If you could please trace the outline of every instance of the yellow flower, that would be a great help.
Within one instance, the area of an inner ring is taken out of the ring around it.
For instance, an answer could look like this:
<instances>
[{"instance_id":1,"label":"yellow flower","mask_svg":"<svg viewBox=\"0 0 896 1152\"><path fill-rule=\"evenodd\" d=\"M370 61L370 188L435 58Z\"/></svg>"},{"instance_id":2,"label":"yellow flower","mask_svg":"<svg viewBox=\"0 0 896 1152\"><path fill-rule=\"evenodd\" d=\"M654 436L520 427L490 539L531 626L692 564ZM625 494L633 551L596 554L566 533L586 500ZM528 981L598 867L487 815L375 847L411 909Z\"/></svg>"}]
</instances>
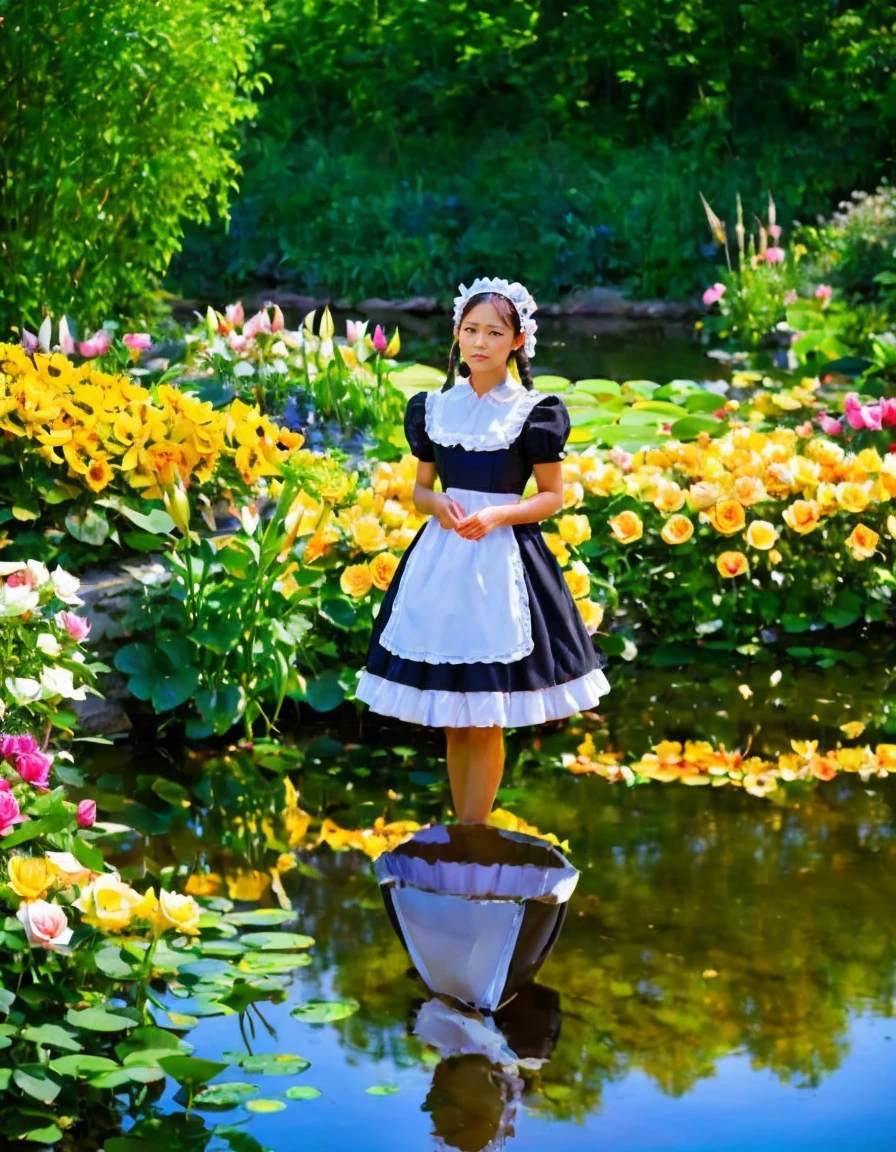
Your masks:
<instances>
[{"instance_id":1,"label":"yellow flower","mask_svg":"<svg viewBox=\"0 0 896 1152\"><path fill-rule=\"evenodd\" d=\"M376 556L367 563L373 585L384 592L389 587L399 562L398 558L392 552L383 552Z\"/></svg>"},{"instance_id":2,"label":"yellow flower","mask_svg":"<svg viewBox=\"0 0 896 1152\"><path fill-rule=\"evenodd\" d=\"M800 534L808 534L818 526L820 519L820 510L815 500L795 500L783 513L783 518L789 527Z\"/></svg>"},{"instance_id":3,"label":"yellow flower","mask_svg":"<svg viewBox=\"0 0 896 1152\"><path fill-rule=\"evenodd\" d=\"M598 629L604 618L604 610L602 606L588 598L579 598L575 602L588 632L592 633Z\"/></svg>"},{"instance_id":4,"label":"yellow flower","mask_svg":"<svg viewBox=\"0 0 896 1152\"><path fill-rule=\"evenodd\" d=\"M122 931L130 924L135 910L143 902L143 897L126 883L122 882L117 873L104 873L85 888L73 905L82 912L84 922L108 932Z\"/></svg>"},{"instance_id":5,"label":"yellow flower","mask_svg":"<svg viewBox=\"0 0 896 1152\"><path fill-rule=\"evenodd\" d=\"M766 551L772 548L778 538L778 531L770 522L762 520L754 520L749 525L745 534L746 542L753 548Z\"/></svg>"},{"instance_id":6,"label":"yellow flower","mask_svg":"<svg viewBox=\"0 0 896 1152\"><path fill-rule=\"evenodd\" d=\"M355 598L361 598L369 592L373 582L370 567L366 564L348 565L343 571L340 577L340 586L343 592Z\"/></svg>"},{"instance_id":7,"label":"yellow flower","mask_svg":"<svg viewBox=\"0 0 896 1152\"><path fill-rule=\"evenodd\" d=\"M158 900L158 912L157 917L162 931L171 928L181 933L189 935L199 935L199 930L198 924L201 910L191 895L181 895L160 889Z\"/></svg>"},{"instance_id":8,"label":"yellow flower","mask_svg":"<svg viewBox=\"0 0 896 1152\"><path fill-rule=\"evenodd\" d=\"M669 545L678 545L686 542L693 536L694 530L693 522L686 516L674 513L664 524L661 534L662 539Z\"/></svg>"},{"instance_id":9,"label":"yellow flower","mask_svg":"<svg viewBox=\"0 0 896 1152\"><path fill-rule=\"evenodd\" d=\"M768 498L767 494L761 480L756 477L748 475L738 476L733 485L734 496L743 506L748 507Z\"/></svg>"},{"instance_id":10,"label":"yellow flower","mask_svg":"<svg viewBox=\"0 0 896 1152\"><path fill-rule=\"evenodd\" d=\"M837 497L840 507L851 513L861 513L866 509L870 500L870 485L848 482L842 482L837 487Z\"/></svg>"},{"instance_id":11,"label":"yellow flower","mask_svg":"<svg viewBox=\"0 0 896 1152\"><path fill-rule=\"evenodd\" d=\"M223 889L223 879L220 874L213 872L206 873L192 873L184 886L186 892L195 896L207 896L219 894Z\"/></svg>"},{"instance_id":12,"label":"yellow flower","mask_svg":"<svg viewBox=\"0 0 896 1152\"><path fill-rule=\"evenodd\" d=\"M87 467L84 476L85 483L94 493L98 493L108 486L114 475L105 455L94 459Z\"/></svg>"},{"instance_id":13,"label":"yellow flower","mask_svg":"<svg viewBox=\"0 0 896 1152\"><path fill-rule=\"evenodd\" d=\"M883 462L881 457L876 448L870 447L860 450L856 458L860 466L867 472L872 473L876 473L881 470Z\"/></svg>"},{"instance_id":14,"label":"yellow flower","mask_svg":"<svg viewBox=\"0 0 896 1152\"><path fill-rule=\"evenodd\" d=\"M563 567L570 561L570 553L559 534L550 532L544 532L543 536L548 548L557 560L560 566Z\"/></svg>"},{"instance_id":15,"label":"yellow flower","mask_svg":"<svg viewBox=\"0 0 896 1152\"><path fill-rule=\"evenodd\" d=\"M886 524L887 530L890 536L896 539L896 515L891 514L887 518Z\"/></svg>"},{"instance_id":16,"label":"yellow flower","mask_svg":"<svg viewBox=\"0 0 896 1152\"><path fill-rule=\"evenodd\" d=\"M717 570L724 578L732 578L744 574L748 569L748 563L744 554L738 551L726 551L719 556L716 563Z\"/></svg>"},{"instance_id":17,"label":"yellow flower","mask_svg":"<svg viewBox=\"0 0 896 1152\"><path fill-rule=\"evenodd\" d=\"M30 901L42 899L56 882L57 876L55 872L43 857L32 857L13 855L8 862L9 885L23 900Z\"/></svg>"},{"instance_id":18,"label":"yellow flower","mask_svg":"<svg viewBox=\"0 0 896 1152\"><path fill-rule=\"evenodd\" d=\"M855 560L865 560L871 558L877 550L877 546L880 538L878 533L860 522L853 530L845 542Z\"/></svg>"},{"instance_id":19,"label":"yellow flower","mask_svg":"<svg viewBox=\"0 0 896 1152\"><path fill-rule=\"evenodd\" d=\"M715 504L719 496L719 490L716 484L703 481L698 481L690 486L688 493L688 503L692 510L699 511L710 507Z\"/></svg>"},{"instance_id":20,"label":"yellow flower","mask_svg":"<svg viewBox=\"0 0 896 1152\"><path fill-rule=\"evenodd\" d=\"M657 487L656 494L653 500L654 507L661 512L677 512L683 507L688 494L673 481L661 480Z\"/></svg>"},{"instance_id":21,"label":"yellow flower","mask_svg":"<svg viewBox=\"0 0 896 1152\"><path fill-rule=\"evenodd\" d=\"M721 534L730 535L743 530L745 523L745 514L743 506L739 501L725 499L720 501L707 511L705 515L715 530Z\"/></svg>"},{"instance_id":22,"label":"yellow flower","mask_svg":"<svg viewBox=\"0 0 896 1152\"><path fill-rule=\"evenodd\" d=\"M367 553L372 553L380 551L385 547L386 541L384 528L376 515L368 514L358 518L352 526L352 534L357 545L361 550Z\"/></svg>"},{"instance_id":23,"label":"yellow flower","mask_svg":"<svg viewBox=\"0 0 896 1152\"><path fill-rule=\"evenodd\" d=\"M643 535L643 525L639 516L631 511L625 511L608 520L614 537L621 543L626 544L634 542Z\"/></svg>"},{"instance_id":24,"label":"yellow flower","mask_svg":"<svg viewBox=\"0 0 896 1152\"><path fill-rule=\"evenodd\" d=\"M234 874L226 874L225 879L230 899L243 901L258 902L271 884L271 878L269 874L261 871L244 871Z\"/></svg>"},{"instance_id":25,"label":"yellow flower","mask_svg":"<svg viewBox=\"0 0 896 1152\"><path fill-rule=\"evenodd\" d=\"M276 864L276 868L278 872L282 873L293 869L297 866L297 862L294 853L288 853L284 852L279 855Z\"/></svg>"},{"instance_id":26,"label":"yellow flower","mask_svg":"<svg viewBox=\"0 0 896 1152\"><path fill-rule=\"evenodd\" d=\"M590 575L586 566L580 561L575 561L564 573L564 578L574 599L578 599L587 595L590 591Z\"/></svg>"},{"instance_id":27,"label":"yellow flower","mask_svg":"<svg viewBox=\"0 0 896 1152\"><path fill-rule=\"evenodd\" d=\"M587 515L583 514L567 514L560 517L557 526L560 536L564 543L575 547L591 538L591 527Z\"/></svg>"}]
</instances>

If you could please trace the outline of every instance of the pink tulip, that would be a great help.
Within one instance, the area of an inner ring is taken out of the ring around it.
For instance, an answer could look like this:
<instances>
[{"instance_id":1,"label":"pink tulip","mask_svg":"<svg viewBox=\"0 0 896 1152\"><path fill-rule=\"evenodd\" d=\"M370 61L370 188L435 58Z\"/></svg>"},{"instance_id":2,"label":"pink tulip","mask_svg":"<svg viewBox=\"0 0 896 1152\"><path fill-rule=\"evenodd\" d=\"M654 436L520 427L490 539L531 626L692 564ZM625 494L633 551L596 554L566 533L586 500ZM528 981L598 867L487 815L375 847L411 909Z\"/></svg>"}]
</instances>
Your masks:
<instances>
[{"instance_id":1,"label":"pink tulip","mask_svg":"<svg viewBox=\"0 0 896 1152\"><path fill-rule=\"evenodd\" d=\"M783 248L772 246L765 251L765 260L767 263L774 264L782 263L785 259L785 252Z\"/></svg>"},{"instance_id":2,"label":"pink tulip","mask_svg":"<svg viewBox=\"0 0 896 1152\"><path fill-rule=\"evenodd\" d=\"M29 733L28 734L0 736L0 758L6 758L10 759L21 754L33 753L39 749L34 736Z\"/></svg>"},{"instance_id":3,"label":"pink tulip","mask_svg":"<svg viewBox=\"0 0 896 1152\"><path fill-rule=\"evenodd\" d=\"M91 358L104 355L110 349L112 338L111 333L106 329L99 329L87 340L79 343L78 348L81 356L85 358Z\"/></svg>"},{"instance_id":4,"label":"pink tulip","mask_svg":"<svg viewBox=\"0 0 896 1152\"><path fill-rule=\"evenodd\" d=\"M45 754L39 751L20 753L14 761L14 765L22 780L42 791L47 791L51 761Z\"/></svg>"},{"instance_id":5,"label":"pink tulip","mask_svg":"<svg viewBox=\"0 0 896 1152\"><path fill-rule=\"evenodd\" d=\"M832 296L833 290L831 286L824 284L819 284L814 291L814 297L822 301L825 306L830 300Z\"/></svg>"},{"instance_id":6,"label":"pink tulip","mask_svg":"<svg viewBox=\"0 0 896 1152\"><path fill-rule=\"evenodd\" d=\"M227 338L232 349L236 352L244 352L248 346L248 340L246 336L231 330Z\"/></svg>"},{"instance_id":7,"label":"pink tulip","mask_svg":"<svg viewBox=\"0 0 896 1152\"><path fill-rule=\"evenodd\" d=\"M844 403L844 410L847 421L852 429L859 430L865 426L862 414L862 405L856 392L851 392L846 395Z\"/></svg>"},{"instance_id":8,"label":"pink tulip","mask_svg":"<svg viewBox=\"0 0 896 1152\"><path fill-rule=\"evenodd\" d=\"M89 634L92 625L90 621L73 613L64 610L56 613L54 617L55 624L66 631L71 638L80 643Z\"/></svg>"},{"instance_id":9,"label":"pink tulip","mask_svg":"<svg viewBox=\"0 0 896 1152\"><path fill-rule=\"evenodd\" d=\"M876 431L882 429L882 407L880 403L873 403L868 405L863 405L861 409L861 413L865 428Z\"/></svg>"},{"instance_id":10,"label":"pink tulip","mask_svg":"<svg viewBox=\"0 0 896 1152\"><path fill-rule=\"evenodd\" d=\"M17 799L11 792L0 792L0 836L5 836L11 832L15 824L25 821L29 818L21 813Z\"/></svg>"},{"instance_id":11,"label":"pink tulip","mask_svg":"<svg viewBox=\"0 0 896 1152\"><path fill-rule=\"evenodd\" d=\"M883 426L891 426L896 425L896 398L883 398L880 402Z\"/></svg>"},{"instance_id":12,"label":"pink tulip","mask_svg":"<svg viewBox=\"0 0 896 1152\"><path fill-rule=\"evenodd\" d=\"M80 828L89 828L95 823L97 812L96 802L92 800L86 799L79 802L77 812L77 823Z\"/></svg>"},{"instance_id":13,"label":"pink tulip","mask_svg":"<svg viewBox=\"0 0 896 1152\"><path fill-rule=\"evenodd\" d=\"M33 947L42 947L48 950L66 950L74 931L69 927L65 911L57 904L41 900L22 903L16 913L16 917L24 927L28 943Z\"/></svg>"},{"instance_id":14,"label":"pink tulip","mask_svg":"<svg viewBox=\"0 0 896 1152\"><path fill-rule=\"evenodd\" d=\"M271 333L271 320L266 310L260 310L247 321L243 328L243 335L248 339L254 338L258 333Z\"/></svg>"},{"instance_id":15,"label":"pink tulip","mask_svg":"<svg viewBox=\"0 0 896 1152\"><path fill-rule=\"evenodd\" d=\"M768 234L775 242L780 238L782 231L781 226L776 224L770 224L768 227Z\"/></svg>"},{"instance_id":16,"label":"pink tulip","mask_svg":"<svg viewBox=\"0 0 896 1152\"><path fill-rule=\"evenodd\" d=\"M242 326L244 322L244 311L241 301L235 304L227 305L225 309L225 315L227 320L233 325L237 327Z\"/></svg>"},{"instance_id":17,"label":"pink tulip","mask_svg":"<svg viewBox=\"0 0 896 1152\"><path fill-rule=\"evenodd\" d=\"M349 344L356 344L358 337L358 330L359 326L357 322L352 320L346 320L346 337Z\"/></svg>"},{"instance_id":18,"label":"pink tulip","mask_svg":"<svg viewBox=\"0 0 896 1152\"><path fill-rule=\"evenodd\" d=\"M59 325L60 345L61 350L67 355L75 354L76 349L75 341L72 336L68 327L67 321L64 316Z\"/></svg>"},{"instance_id":19,"label":"pink tulip","mask_svg":"<svg viewBox=\"0 0 896 1152\"><path fill-rule=\"evenodd\" d=\"M372 341L374 349L381 354L385 352L388 342L382 327L378 324L375 329Z\"/></svg>"},{"instance_id":20,"label":"pink tulip","mask_svg":"<svg viewBox=\"0 0 896 1152\"><path fill-rule=\"evenodd\" d=\"M275 333L282 330L285 324L283 314L281 308L276 303L273 307L273 316L271 320L271 332Z\"/></svg>"},{"instance_id":21,"label":"pink tulip","mask_svg":"<svg viewBox=\"0 0 896 1152\"><path fill-rule=\"evenodd\" d=\"M727 290L725 285L720 282L716 282L705 290L702 297L703 303L707 306L711 306L721 300Z\"/></svg>"},{"instance_id":22,"label":"pink tulip","mask_svg":"<svg viewBox=\"0 0 896 1152\"><path fill-rule=\"evenodd\" d=\"M825 413L821 413L818 418L819 425L824 433L829 436L839 436L842 432L842 422L830 416Z\"/></svg>"},{"instance_id":23,"label":"pink tulip","mask_svg":"<svg viewBox=\"0 0 896 1152\"><path fill-rule=\"evenodd\" d=\"M123 338L124 344L130 349L136 351L147 349L151 346L152 342L151 337L149 333L126 333Z\"/></svg>"}]
</instances>

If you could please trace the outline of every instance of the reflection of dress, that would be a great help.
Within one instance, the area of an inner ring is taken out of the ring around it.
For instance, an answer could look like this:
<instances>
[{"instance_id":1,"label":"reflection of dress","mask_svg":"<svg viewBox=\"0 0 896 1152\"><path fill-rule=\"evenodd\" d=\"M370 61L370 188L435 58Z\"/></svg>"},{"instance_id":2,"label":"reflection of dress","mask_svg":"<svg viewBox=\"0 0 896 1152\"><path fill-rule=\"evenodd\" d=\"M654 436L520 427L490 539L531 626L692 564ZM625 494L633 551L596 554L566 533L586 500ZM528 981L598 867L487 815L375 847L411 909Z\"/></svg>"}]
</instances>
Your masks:
<instances>
[{"instance_id":1,"label":"reflection of dress","mask_svg":"<svg viewBox=\"0 0 896 1152\"><path fill-rule=\"evenodd\" d=\"M536 523L498 527L479 540L466 540L431 516L403 554L374 625L367 660L355 694L375 712L430 726L522 726L562 718L594 705L610 689L589 635L557 563ZM404 429L413 454L423 461L435 462L443 490L459 502L468 514L491 505L518 503L535 464L561 461L570 426L568 412L559 396L529 391L509 376L503 384L480 397L466 380L445 392L417 393L408 401Z\"/></svg>"}]
</instances>

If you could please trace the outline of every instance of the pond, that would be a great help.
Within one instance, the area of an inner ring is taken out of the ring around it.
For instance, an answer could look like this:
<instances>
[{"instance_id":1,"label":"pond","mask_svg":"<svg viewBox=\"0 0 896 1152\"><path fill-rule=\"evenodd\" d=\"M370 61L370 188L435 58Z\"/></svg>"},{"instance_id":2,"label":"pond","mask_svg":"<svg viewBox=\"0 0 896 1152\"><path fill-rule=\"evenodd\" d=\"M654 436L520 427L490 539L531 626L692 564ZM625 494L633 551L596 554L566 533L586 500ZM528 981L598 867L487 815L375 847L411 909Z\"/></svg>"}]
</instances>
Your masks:
<instances>
[{"instance_id":1,"label":"pond","mask_svg":"<svg viewBox=\"0 0 896 1152\"><path fill-rule=\"evenodd\" d=\"M311 1062L300 1074L255 1076L235 1064L222 1079L249 1081L269 1113L196 1111L186 1120L169 1085L151 1112L164 1119L167 1147L228 1147L212 1130L233 1124L274 1152L317 1140L332 1149L586 1149L607 1145L627 1150L891 1148L896 1102L887 1087L896 1071L896 926L890 914L896 895L896 782L846 776L761 799L733 789L653 784L632 789L565 771L559 758L580 743L586 725L599 746L639 752L660 738L709 737L774 755L799 736L833 747L843 722L870 720L864 739L891 739L896 724L882 694L891 674L892 652L885 650L853 676L776 658L735 669L708 657L687 667L662 667L661 649L645 667L619 668L601 719L510 735L507 774L497 804L564 841L581 876L563 930L536 982L496 1016L509 1047L531 1065L511 1073L475 1056L441 1052L419 1020L429 995L389 924L370 860L359 852L316 847L281 878L295 920L282 926L315 938L306 963L289 976L289 999L261 1006L251 1034L235 1015L204 1018L186 1035L197 1056L235 1061L239 1052L293 1054ZM118 747L97 751L90 769L105 813L145 833L118 846L124 868L211 870L241 908L278 905L264 872L264 814L269 796L282 794L281 776L252 751L195 752L178 758L139 744L125 762ZM348 709L291 748L283 760L307 810L347 828L370 826L376 817L439 822L451 819L438 732L357 724ZM310 999L358 1004L346 1019L307 1024L289 1013ZM157 786L159 776L178 781L193 807ZM168 996L169 1005L189 1012L189 1003Z\"/></svg>"}]
</instances>

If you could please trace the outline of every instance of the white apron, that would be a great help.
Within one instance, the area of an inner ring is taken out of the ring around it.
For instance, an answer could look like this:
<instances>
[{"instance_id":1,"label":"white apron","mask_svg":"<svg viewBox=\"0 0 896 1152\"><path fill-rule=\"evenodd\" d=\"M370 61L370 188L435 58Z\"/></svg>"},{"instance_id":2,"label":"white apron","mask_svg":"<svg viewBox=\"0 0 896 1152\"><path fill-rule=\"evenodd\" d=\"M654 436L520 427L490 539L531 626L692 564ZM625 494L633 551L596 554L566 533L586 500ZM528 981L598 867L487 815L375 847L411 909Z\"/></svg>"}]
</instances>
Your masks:
<instances>
[{"instance_id":1,"label":"white apron","mask_svg":"<svg viewBox=\"0 0 896 1152\"><path fill-rule=\"evenodd\" d=\"M512 663L530 654L534 649L529 601L519 547L512 526L499 526L477 541L465 539L451 529L445 529L431 516L408 558L388 621L380 637L380 645L402 658L434 664L464 664L480 662ZM475 491L448 487L445 492L460 503L468 515L490 506L519 503L519 495Z\"/></svg>"}]
</instances>

